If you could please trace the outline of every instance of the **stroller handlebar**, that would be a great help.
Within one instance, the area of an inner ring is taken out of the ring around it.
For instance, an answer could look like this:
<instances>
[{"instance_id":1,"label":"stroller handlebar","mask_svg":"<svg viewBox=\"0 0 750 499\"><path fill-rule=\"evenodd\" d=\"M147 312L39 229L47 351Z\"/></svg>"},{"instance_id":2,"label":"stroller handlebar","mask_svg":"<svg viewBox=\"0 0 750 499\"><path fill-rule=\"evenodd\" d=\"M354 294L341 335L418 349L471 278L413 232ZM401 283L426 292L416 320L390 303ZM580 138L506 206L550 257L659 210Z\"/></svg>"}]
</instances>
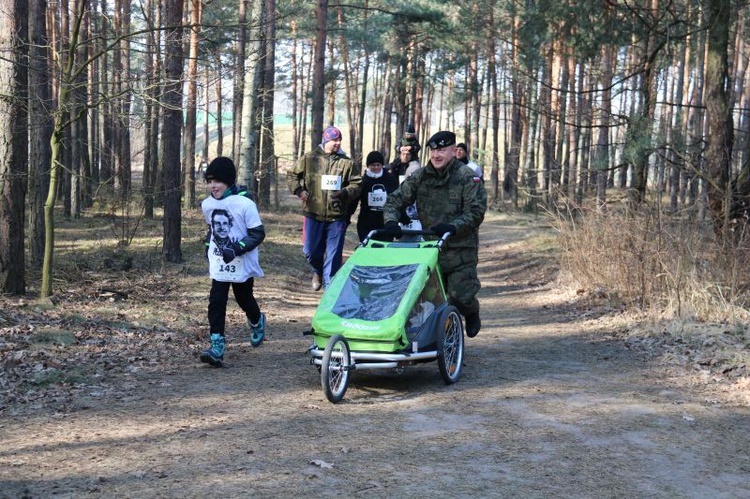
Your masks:
<instances>
[{"instance_id":1,"label":"stroller handlebar","mask_svg":"<svg viewBox=\"0 0 750 499\"><path fill-rule=\"evenodd\" d=\"M440 250L451 235L450 232L446 232L442 235L438 234L431 230L402 229L402 235L421 236L440 236L440 238L437 242L437 246ZM389 236L384 229L375 229L370 231L361 244L362 246L366 245L368 241L377 235L385 236Z\"/></svg>"}]
</instances>

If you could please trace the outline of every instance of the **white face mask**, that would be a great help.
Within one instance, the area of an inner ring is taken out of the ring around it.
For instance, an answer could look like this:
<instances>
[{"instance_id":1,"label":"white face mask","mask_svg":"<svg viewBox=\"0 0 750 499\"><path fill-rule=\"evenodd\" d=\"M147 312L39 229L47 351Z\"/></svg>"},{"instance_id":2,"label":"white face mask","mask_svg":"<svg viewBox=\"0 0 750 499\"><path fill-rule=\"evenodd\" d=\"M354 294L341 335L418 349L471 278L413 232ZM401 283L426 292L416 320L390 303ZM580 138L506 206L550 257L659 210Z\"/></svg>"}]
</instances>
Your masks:
<instances>
[{"instance_id":1,"label":"white face mask","mask_svg":"<svg viewBox=\"0 0 750 499\"><path fill-rule=\"evenodd\" d=\"M376 173L368 169L366 171L366 175L369 177L374 178L376 179L381 177L383 174L384 170L382 169L380 169L380 171Z\"/></svg>"}]
</instances>

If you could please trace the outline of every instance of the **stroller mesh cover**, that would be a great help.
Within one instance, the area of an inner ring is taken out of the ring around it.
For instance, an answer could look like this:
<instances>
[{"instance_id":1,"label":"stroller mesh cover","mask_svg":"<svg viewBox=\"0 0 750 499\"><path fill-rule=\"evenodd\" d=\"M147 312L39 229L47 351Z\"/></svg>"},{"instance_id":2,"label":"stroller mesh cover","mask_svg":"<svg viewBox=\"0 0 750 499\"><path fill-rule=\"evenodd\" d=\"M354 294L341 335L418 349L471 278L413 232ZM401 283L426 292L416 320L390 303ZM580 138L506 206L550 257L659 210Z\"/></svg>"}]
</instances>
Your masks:
<instances>
[{"instance_id":1,"label":"stroller mesh cover","mask_svg":"<svg viewBox=\"0 0 750 499\"><path fill-rule=\"evenodd\" d=\"M377 321L389 318L395 313L400 302L400 297L404 295L409 283L417 269L418 265L413 264L409 265L381 267L374 267L356 266L352 268L337 300L332 309L333 313L344 319L361 319L369 321Z\"/></svg>"}]
</instances>

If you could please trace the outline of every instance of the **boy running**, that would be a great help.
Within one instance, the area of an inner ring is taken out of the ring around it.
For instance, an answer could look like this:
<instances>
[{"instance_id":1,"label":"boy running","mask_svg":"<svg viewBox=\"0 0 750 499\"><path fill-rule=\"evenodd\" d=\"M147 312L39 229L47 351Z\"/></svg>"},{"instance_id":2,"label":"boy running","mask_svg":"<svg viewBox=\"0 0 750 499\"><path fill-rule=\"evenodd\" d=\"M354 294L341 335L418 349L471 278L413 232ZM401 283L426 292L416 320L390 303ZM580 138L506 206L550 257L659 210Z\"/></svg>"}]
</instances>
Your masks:
<instances>
[{"instance_id":1,"label":"boy running","mask_svg":"<svg viewBox=\"0 0 750 499\"><path fill-rule=\"evenodd\" d=\"M210 196L203 200L201 208L209 228L206 240L206 255L209 262L209 273L212 280L208 309L211 347L200 353L200 360L215 367L222 367L225 349L225 323L229 289L231 287L238 305L245 312L251 331L250 343L257 348L265 338L265 318L253 294L254 278L264 275L259 263L257 248L265 238L265 233L255 201L241 194L236 184L236 169L232 160L226 157L217 157L209 164L204 175L210 191Z\"/></svg>"}]
</instances>

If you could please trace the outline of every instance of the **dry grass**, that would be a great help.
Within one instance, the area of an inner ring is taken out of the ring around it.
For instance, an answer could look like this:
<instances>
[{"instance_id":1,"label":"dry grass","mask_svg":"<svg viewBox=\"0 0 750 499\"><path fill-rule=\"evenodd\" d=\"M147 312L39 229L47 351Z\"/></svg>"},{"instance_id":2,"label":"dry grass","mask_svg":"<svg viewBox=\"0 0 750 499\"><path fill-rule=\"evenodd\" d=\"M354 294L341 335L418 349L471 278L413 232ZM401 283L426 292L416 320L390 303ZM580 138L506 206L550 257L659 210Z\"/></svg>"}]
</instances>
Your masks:
<instances>
[{"instance_id":1,"label":"dry grass","mask_svg":"<svg viewBox=\"0 0 750 499\"><path fill-rule=\"evenodd\" d=\"M620 301L626 306L650 312L661 318L738 321L746 319L746 308L750 302L748 287L750 280L750 270L747 265L750 252L745 240L729 248L718 243L712 233L710 223L698 221L689 217L673 216L653 207L646 207L635 216L617 212L600 213L593 210L578 211L574 217L557 217L557 226L560 236L562 270L572 282L582 290L594 290L598 293Z\"/></svg>"},{"instance_id":2,"label":"dry grass","mask_svg":"<svg viewBox=\"0 0 750 499\"><path fill-rule=\"evenodd\" d=\"M750 296L747 289L750 278L747 241L741 240L728 249L717 242L709 223L701 223L688 217L672 216L659 209L648 207L634 216L616 212L600 213L593 210L581 210L571 217L556 216L561 252L560 284L576 290L579 307L612 311L610 328L631 347L661 360L663 364L687 369L699 384L723 380L722 386L735 399L749 400L750 332L748 328Z\"/></svg>"}]
</instances>

